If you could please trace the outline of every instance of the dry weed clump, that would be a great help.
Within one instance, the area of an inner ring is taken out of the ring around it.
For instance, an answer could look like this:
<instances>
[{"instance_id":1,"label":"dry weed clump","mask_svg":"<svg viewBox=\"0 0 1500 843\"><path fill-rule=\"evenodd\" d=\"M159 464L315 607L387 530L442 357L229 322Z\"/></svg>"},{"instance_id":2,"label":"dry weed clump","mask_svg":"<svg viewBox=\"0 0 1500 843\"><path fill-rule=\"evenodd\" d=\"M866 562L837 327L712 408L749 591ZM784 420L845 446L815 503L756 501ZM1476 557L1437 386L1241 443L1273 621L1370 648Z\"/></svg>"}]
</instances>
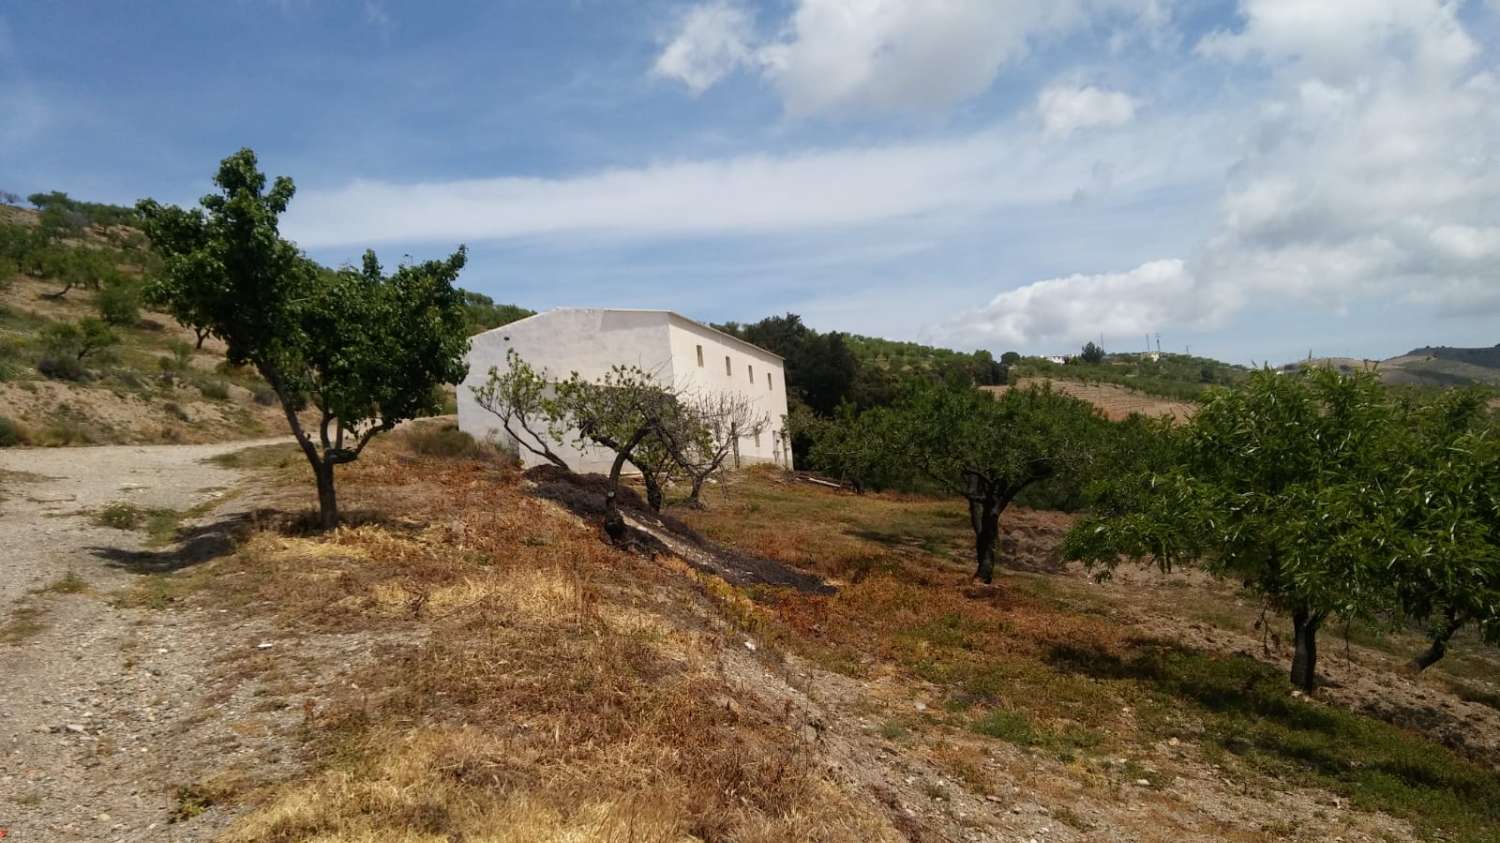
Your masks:
<instances>
[{"instance_id":1,"label":"dry weed clump","mask_svg":"<svg viewBox=\"0 0 1500 843\"><path fill-rule=\"evenodd\" d=\"M358 523L318 537L265 531L252 538L222 573L244 599L278 606L283 622L296 628L414 633L352 676L349 689L310 718L309 733L323 766L303 780L287 783L230 830L229 841L465 841L609 840L898 840L879 809L850 795L819 765L818 752L780 712L733 688L716 663L720 641L698 621L696 588L680 570L621 553L601 542L599 531L552 504L526 495L514 470L493 462L414 455L397 440L350 467L344 481Z\"/></svg>"}]
</instances>

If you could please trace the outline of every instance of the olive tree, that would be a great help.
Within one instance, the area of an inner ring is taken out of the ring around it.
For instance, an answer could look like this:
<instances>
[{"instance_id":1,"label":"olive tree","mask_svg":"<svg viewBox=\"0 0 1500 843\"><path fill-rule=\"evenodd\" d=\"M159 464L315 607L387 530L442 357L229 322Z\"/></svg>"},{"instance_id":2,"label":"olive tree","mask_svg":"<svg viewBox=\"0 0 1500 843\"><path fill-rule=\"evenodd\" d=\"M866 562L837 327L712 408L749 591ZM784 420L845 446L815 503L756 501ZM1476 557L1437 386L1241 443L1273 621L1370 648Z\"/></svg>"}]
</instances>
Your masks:
<instances>
[{"instance_id":1,"label":"olive tree","mask_svg":"<svg viewBox=\"0 0 1500 843\"><path fill-rule=\"evenodd\" d=\"M280 176L268 186L252 151L246 148L223 160L214 181L219 190L202 198L200 208L188 210L143 199L137 206L153 246L164 258L149 294L183 324L206 330L224 341L231 365L252 364L276 393L292 431L317 478L321 525L330 529L339 522L333 470L356 459L374 437L407 419L440 411L436 386L461 381L466 373L467 334L461 294L453 285L467 258L462 247L445 260L403 265L387 276L372 251L366 253L360 267L331 271L313 263L279 233L278 220L295 192L291 179ZM314 412L307 426L299 412L309 407Z\"/></svg>"},{"instance_id":2,"label":"olive tree","mask_svg":"<svg viewBox=\"0 0 1500 843\"><path fill-rule=\"evenodd\" d=\"M1109 572L1121 559L1152 560L1164 569L1192 562L1215 574L1236 579L1292 618L1294 646L1291 683L1310 693L1315 685L1318 631L1330 616L1365 616L1393 606L1392 567L1405 553L1398 508L1391 505L1390 466L1400 464L1393 436L1393 409L1377 380L1369 372L1344 376L1327 369L1295 376L1262 370L1238 390L1213 390L1176 440L1149 451L1145 465L1112 483L1104 505L1074 526L1065 542L1064 555Z\"/></svg>"},{"instance_id":3,"label":"olive tree","mask_svg":"<svg viewBox=\"0 0 1500 843\"><path fill-rule=\"evenodd\" d=\"M1000 395L956 385L926 384L915 387L885 415L877 409L864 434L885 443L873 452L865 451L889 471L914 471L946 491L966 499L975 540L976 578L988 584L993 580L1000 517L1019 494L1031 486L1054 477L1084 469L1101 420L1089 404L1052 390L1049 383L1024 389L1010 389Z\"/></svg>"}]
</instances>

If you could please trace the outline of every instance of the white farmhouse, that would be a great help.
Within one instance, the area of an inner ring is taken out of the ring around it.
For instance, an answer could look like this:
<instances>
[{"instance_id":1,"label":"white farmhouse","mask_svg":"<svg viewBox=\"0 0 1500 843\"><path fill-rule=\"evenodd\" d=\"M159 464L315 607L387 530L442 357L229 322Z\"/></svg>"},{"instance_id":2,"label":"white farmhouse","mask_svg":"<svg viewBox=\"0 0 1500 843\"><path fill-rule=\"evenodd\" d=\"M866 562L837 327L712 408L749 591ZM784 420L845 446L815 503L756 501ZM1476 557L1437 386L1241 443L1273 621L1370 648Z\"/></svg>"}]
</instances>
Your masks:
<instances>
[{"instance_id":1,"label":"white farmhouse","mask_svg":"<svg viewBox=\"0 0 1500 843\"><path fill-rule=\"evenodd\" d=\"M771 421L763 432L741 437L737 450L741 463L774 463L791 468L790 438L785 432L787 397L781 356L668 310L562 308L544 312L474 336L468 357L469 372L457 395L459 428L482 441L493 441L518 452L527 468L545 461L515 445L497 418L477 404L471 389L486 382L491 366L505 372L510 349L553 383L575 373L596 381L616 365L637 366L690 396L733 392L751 400ZM614 453L598 445L579 452L570 433L561 447L552 448L577 472L608 472Z\"/></svg>"}]
</instances>

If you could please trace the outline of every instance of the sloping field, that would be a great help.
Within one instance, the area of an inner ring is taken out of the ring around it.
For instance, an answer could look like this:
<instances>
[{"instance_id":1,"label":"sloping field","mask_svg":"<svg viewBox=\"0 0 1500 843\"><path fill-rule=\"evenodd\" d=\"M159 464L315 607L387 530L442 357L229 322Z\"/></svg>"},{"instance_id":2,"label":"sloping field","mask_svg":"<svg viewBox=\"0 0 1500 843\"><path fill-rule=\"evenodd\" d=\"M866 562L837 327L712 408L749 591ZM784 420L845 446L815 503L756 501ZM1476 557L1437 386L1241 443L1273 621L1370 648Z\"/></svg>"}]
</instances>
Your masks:
<instances>
[{"instance_id":1,"label":"sloping field","mask_svg":"<svg viewBox=\"0 0 1500 843\"><path fill-rule=\"evenodd\" d=\"M1169 416L1178 421L1187 420L1195 410L1195 404L1153 396L1115 384L1039 379L1021 379L1016 385L1022 387L1049 381L1055 390L1091 403L1100 409L1112 420L1121 420L1134 413L1155 417ZM1010 386L982 387L998 395L1003 394Z\"/></svg>"}]
</instances>

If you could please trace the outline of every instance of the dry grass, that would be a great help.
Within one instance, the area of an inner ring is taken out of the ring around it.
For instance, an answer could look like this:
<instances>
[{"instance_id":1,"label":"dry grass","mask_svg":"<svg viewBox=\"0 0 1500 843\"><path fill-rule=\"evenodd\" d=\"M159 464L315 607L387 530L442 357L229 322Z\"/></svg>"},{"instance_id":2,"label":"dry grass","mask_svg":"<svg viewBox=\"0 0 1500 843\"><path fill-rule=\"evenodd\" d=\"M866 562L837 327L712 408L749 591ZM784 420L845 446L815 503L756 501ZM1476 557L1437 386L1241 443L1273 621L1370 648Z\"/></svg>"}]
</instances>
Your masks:
<instances>
[{"instance_id":1,"label":"dry grass","mask_svg":"<svg viewBox=\"0 0 1500 843\"><path fill-rule=\"evenodd\" d=\"M683 513L682 518L715 540L850 579L836 595L716 590L726 615L767 641L831 670L894 688L893 698L937 703L927 715L890 725L889 734L936 747L935 755L959 781L972 773L972 741L989 739L1011 745L1096 788L1146 781L1151 788L1194 771L1157 747L1183 738L1203 747L1204 758L1253 788L1323 787L1348 796L1355 804L1410 819L1422 832L1463 840L1490 840L1500 833L1500 776L1486 760L1450 750L1435 739L1335 706L1293 698L1278 665L1205 653L1142 631L1131 612L1104 588L1072 576L1007 572L997 589L972 587L964 549L969 532L960 503L878 495L856 496L784 481L770 472L749 472L707 510ZM1055 544L1067 522L1066 516L1020 510L1005 516L1007 558L1032 570L1056 570ZM1167 611L1182 615L1185 604L1230 605L1222 588L1187 582L1140 587ZM1152 769L1110 765L1121 756L1152 760ZM1178 633L1194 623L1190 615L1178 622Z\"/></svg>"},{"instance_id":2,"label":"dry grass","mask_svg":"<svg viewBox=\"0 0 1500 843\"><path fill-rule=\"evenodd\" d=\"M216 600L271 606L288 630L381 633L388 645L351 679L352 689L311 715L307 734L319 762L306 778L279 787L229 831L229 841L788 840L898 840L879 810L843 790L819 764L816 751L779 716L729 683L715 662L720 642L693 607L702 605L693 581L663 566L617 552L601 542L597 529L522 491L514 471L494 461L420 456L398 435L343 472L340 479L353 525L324 536L262 531L212 572Z\"/></svg>"}]
</instances>

